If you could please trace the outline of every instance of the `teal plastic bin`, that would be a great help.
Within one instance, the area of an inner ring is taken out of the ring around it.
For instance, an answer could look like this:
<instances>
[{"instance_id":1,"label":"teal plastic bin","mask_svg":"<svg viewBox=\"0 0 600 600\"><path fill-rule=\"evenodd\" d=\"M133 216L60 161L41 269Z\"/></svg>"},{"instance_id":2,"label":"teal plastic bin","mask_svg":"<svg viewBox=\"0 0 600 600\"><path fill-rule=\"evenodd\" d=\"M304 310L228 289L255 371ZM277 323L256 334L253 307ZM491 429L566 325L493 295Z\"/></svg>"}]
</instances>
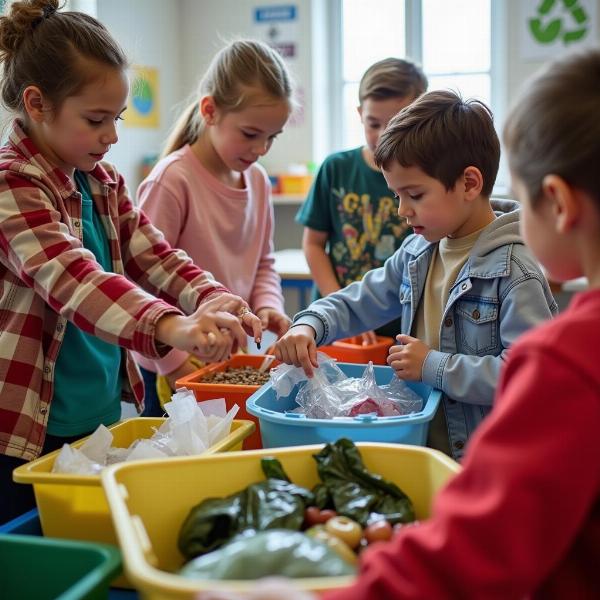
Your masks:
<instances>
[{"instance_id":1,"label":"teal plastic bin","mask_svg":"<svg viewBox=\"0 0 600 600\"><path fill-rule=\"evenodd\" d=\"M98 600L108 598L110 582L121 572L121 556L117 548L107 545L26 535L8 534L0 534L0 569L2 573L0 585L0 597L9 599L28 600Z\"/></svg>"},{"instance_id":2,"label":"teal plastic bin","mask_svg":"<svg viewBox=\"0 0 600 600\"><path fill-rule=\"evenodd\" d=\"M413 414L393 417L378 417L374 415L365 415L327 420L307 418L303 415L289 412L298 406L295 399L298 390L297 386L288 397L278 399L270 382L264 385L246 400L246 411L258 418L264 448L280 447L333 442L342 437L348 438L356 442L372 442L397 443L421 446L425 445L429 427L441 400L441 391L421 383L406 382L423 400L423 407L421 411ZM389 366L374 366L375 378L378 385L388 384L395 374ZM367 365L344 363L337 364L348 377L361 377Z\"/></svg>"}]
</instances>

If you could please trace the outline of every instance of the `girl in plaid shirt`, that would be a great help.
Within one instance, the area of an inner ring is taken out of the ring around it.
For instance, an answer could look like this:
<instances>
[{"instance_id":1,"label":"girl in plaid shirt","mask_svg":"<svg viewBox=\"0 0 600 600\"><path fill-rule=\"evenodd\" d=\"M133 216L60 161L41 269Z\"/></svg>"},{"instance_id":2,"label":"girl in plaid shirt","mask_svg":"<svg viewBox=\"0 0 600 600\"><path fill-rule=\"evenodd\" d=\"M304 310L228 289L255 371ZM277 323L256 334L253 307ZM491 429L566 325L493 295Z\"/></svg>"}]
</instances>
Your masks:
<instances>
[{"instance_id":1,"label":"girl in plaid shirt","mask_svg":"<svg viewBox=\"0 0 600 600\"><path fill-rule=\"evenodd\" d=\"M0 17L0 59L4 65L0 91L4 105L16 115L7 143L0 150L0 490L0 523L28 510L34 503L30 487L14 485L10 474L16 466L119 419L121 399L133 401L142 409L143 387L130 351L158 360L174 347L208 361L224 359L236 345L245 346L247 332L260 341L261 321L249 311L247 304L194 265L184 252L171 248L160 233L132 203L121 175L101 160L118 138L116 125L125 109L128 92L126 57L104 27L92 17L78 12L57 12L58 0L30 0L12 4L9 16Z\"/></svg>"}]
</instances>

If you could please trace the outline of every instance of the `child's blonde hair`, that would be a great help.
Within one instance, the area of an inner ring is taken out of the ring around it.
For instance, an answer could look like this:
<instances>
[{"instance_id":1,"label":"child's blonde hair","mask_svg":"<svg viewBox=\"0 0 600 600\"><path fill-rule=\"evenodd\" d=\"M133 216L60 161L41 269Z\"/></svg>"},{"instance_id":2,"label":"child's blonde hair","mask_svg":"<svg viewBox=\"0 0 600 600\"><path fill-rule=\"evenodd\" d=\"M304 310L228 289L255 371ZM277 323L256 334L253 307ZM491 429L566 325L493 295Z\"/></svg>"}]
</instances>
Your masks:
<instances>
[{"instance_id":1,"label":"child's blonde hair","mask_svg":"<svg viewBox=\"0 0 600 600\"><path fill-rule=\"evenodd\" d=\"M276 99L287 100L291 103L292 87L290 75L279 53L263 42L252 40L239 40L231 43L217 53L199 84L197 93L175 125L167 141L163 153L163 157L188 144L194 143L201 133L203 121L199 111L199 98L209 95L213 97L216 104L222 111L231 112L242 110L256 93L257 89Z\"/></svg>"},{"instance_id":2,"label":"child's blonde hair","mask_svg":"<svg viewBox=\"0 0 600 600\"><path fill-rule=\"evenodd\" d=\"M427 91L428 80L421 68L412 61L390 57L377 62L370 66L362 76L359 86L359 101L361 106L368 97L377 100L383 100L389 98L406 98L415 99Z\"/></svg>"},{"instance_id":3,"label":"child's blonde hair","mask_svg":"<svg viewBox=\"0 0 600 600\"><path fill-rule=\"evenodd\" d=\"M508 152L510 169L525 185L530 202L534 203L540 199L543 178L549 174L558 175L571 185L585 190L600 203L600 180L598 173L600 162L600 47L571 53L546 65L529 83L515 101L506 121L503 137Z\"/></svg>"},{"instance_id":4,"label":"child's blonde hair","mask_svg":"<svg viewBox=\"0 0 600 600\"><path fill-rule=\"evenodd\" d=\"M0 60L3 64L3 72L0 84L2 100L7 109L24 114L23 92L28 85L36 85L51 104L54 111L58 110L66 97L74 95L98 75L98 71L85 63L85 59L116 69L126 69L128 65L125 55L117 43L101 23L87 14L76 12L58 12L59 0L27 0L11 4L8 15L0 17Z\"/></svg>"}]
</instances>

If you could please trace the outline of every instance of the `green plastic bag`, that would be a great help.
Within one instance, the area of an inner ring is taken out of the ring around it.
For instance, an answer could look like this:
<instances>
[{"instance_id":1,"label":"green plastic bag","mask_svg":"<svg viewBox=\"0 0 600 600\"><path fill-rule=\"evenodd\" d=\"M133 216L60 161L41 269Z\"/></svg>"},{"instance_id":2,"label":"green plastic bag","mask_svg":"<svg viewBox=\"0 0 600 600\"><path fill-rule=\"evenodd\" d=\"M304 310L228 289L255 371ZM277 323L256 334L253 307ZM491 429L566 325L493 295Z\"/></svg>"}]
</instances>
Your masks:
<instances>
[{"instance_id":1,"label":"green plastic bag","mask_svg":"<svg viewBox=\"0 0 600 600\"><path fill-rule=\"evenodd\" d=\"M355 567L351 565L325 543L299 532L277 529L257 533L253 535L247 533L236 537L232 541L215 551L196 558L185 565L179 573L187 578L217 580L247 580L276 575L294 578L355 575Z\"/></svg>"},{"instance_id":2,"label":"green plastic bag","mask_svg":"<svg viewBox=\"0 0 600 600\"><path fill-rule=\"evenodd\" d=\"M224 498L209 498L192 508L181 528L178 541L178 547L187 560L217 549L239 533L246 531L263 531L273 529L284 529L298 531L303 524L305 507L314 503L314 498L311 491L281 479L270 479L250 485L241 491Z\"/></svg>"},{"instance_id":3,"label":"green plastic bag","mask_svg":"<svg viewBox=\"0 0 600 600\"><path fill-rule=\"evenodd\" d=\"M365 526L377 520L385 519L391 523L407 523L415 520L414 508L410 499L399 487L377 474L370 473L364 466L359 451L351 440L343 438L328 444L317 454L313 456L317 463L317 469L322 483L317 485L313 491L317 498L317 505L323 509L328 503L341 515L347 516Z\"/></svg>"}]
</instances>

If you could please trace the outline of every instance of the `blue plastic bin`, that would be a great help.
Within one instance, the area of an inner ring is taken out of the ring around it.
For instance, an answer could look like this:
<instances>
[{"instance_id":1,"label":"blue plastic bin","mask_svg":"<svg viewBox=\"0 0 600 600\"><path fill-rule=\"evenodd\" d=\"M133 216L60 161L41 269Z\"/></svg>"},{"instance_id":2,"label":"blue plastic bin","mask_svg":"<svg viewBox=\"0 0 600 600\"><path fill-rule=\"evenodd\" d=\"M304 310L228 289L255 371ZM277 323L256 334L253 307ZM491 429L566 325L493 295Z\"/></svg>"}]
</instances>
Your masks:
<instances>
[{"instance_id":1,"label":"blue plastic bin","mask_svg":"<svg viewBox=\"0 0 600 600\"><path fill-rule=\"evenodd\" d=\"M259 419L263 447L268 448L332 442L342 437L357 441L396 443L425 446L429 425L435 414L441 399L441 392L427 385L420 383L407 382L410 388L422 397L424 401L423 409L419 412L408 415L393 417L378 417L374 415L360 415L352 417L327 420L307 418L303 415L289 412L298 406L295 399L298 390L297 386L288 397L278 399L270 383L264 385L246 400L246 411ZM374 366L376 382L380 385L388 384L394 375L393 369L386 366ZM343 372L350 377L361 377L367 365L337 363Z\"/></svg>"}]
</instances>

